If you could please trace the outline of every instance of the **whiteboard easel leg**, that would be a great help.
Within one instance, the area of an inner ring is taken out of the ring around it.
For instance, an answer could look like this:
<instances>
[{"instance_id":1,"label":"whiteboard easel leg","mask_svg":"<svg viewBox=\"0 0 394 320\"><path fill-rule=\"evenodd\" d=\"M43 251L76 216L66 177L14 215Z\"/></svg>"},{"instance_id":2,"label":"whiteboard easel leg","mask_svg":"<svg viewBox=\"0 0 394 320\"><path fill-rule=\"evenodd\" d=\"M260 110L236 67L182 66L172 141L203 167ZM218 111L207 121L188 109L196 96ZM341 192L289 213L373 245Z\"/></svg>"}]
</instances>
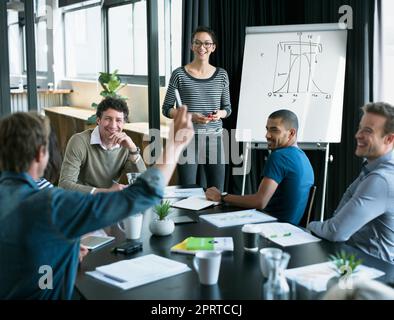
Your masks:
<instances>
[{"instance_id":1,"label":"whiteboard easel leg","mask_svg":"<svg viewBox=\"0 0 394 320\"><path fill-rule=\"evenodd\" d=\"M250 144L248 141L246 144L246 148L244 156L244 165L243 176L242 191L241 195L244 195L245 191L246 178L246 174L247 166L248 156L250 145Z\"/></svg>"},{"instance_id":2,"label":"whiteboard easel leg","mask_svg":"<svg viewBox=\"0 0 394 320\"><path fill-rule=\"evenodd\" d=\"M326 195L327 176L328 172L329 154L329 143L327 143L326 148L325 158L324 175L323 186L322 199L321 212L320 217L320 221L323 222L324 218L325 203Z\"/></svg>"}]
</instances>

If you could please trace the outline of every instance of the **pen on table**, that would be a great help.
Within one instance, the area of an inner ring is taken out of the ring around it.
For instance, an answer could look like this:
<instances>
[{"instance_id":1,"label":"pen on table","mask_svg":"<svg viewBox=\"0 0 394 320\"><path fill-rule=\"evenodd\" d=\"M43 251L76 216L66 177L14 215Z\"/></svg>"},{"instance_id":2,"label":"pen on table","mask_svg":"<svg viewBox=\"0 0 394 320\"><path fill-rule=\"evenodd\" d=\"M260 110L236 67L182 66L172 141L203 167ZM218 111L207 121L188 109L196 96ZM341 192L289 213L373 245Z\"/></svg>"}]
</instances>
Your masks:
<instances>
[{"instance_id":1,"label":"pen on table","mask_svg":"<svg viewBox=\"0 0 394 320\"><path fill-rule=\"evenodd\" d=\"M288 236L291 236L291 232L287 232L289 233L285 233L281 236L285 237ZM275 238L279 236L276 234L272 234L274 235L270 235L270 238Z\"/></svg>"},{"instance_id":2,"label":"pen on table","mask_svg":"<svg viewBox=\"0 0 394 320\"><path fill-rule=\"evenodd\" d=\"M178 107L182 105L182 103L181 99L178 89L175 89L175 96L177 108Z\"/></svg>"}]
</instances>

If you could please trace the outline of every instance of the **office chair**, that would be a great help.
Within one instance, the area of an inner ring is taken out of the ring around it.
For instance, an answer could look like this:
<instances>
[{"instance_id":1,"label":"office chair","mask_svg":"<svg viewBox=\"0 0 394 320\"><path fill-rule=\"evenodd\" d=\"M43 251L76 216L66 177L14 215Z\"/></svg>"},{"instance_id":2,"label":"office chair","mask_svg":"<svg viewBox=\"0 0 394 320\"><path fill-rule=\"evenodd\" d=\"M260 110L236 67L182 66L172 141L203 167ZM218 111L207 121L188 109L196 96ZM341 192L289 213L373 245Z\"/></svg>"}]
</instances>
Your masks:
<instances>
[{"instance_id":1,"label":"office chair","mask_svg":"<svg viewBox=\"0 0 394 320\"><path fill-rule=\"evenodd\" d=\"M304 214L301 220L300 225L306 228L310 221L312 210L312 209L314 202L316 190L317 187L313 185L312 185L310 189L310 190L306 207L304 213Z\"/></svg>"}]
</instances>

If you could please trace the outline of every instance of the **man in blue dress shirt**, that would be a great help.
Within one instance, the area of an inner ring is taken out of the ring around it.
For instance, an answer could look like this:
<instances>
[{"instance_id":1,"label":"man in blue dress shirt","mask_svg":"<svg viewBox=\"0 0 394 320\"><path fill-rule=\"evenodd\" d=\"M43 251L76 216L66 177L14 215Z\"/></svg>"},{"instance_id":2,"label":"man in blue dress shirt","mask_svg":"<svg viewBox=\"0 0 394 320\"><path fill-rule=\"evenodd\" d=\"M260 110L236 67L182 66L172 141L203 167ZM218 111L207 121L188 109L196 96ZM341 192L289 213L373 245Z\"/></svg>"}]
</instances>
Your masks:
<instances>
[{"instance_id":1,"label":"man in blue dress shirt","mask_svg":"<svg viewBox=\"0 0 394 320\"><path fill-rule=\"evenodd\" d=\"M217 188L213 187L209 188L206 192L206 196L209 200L225 202L240 207L261 209L284 222L289 222L296 225L299 224L305 210L311 186L314 184L314 176L312 167L306 155L297 145L298 120L296 115L291 110L279 110L272 113L268 118L266 127L267 131L266 136L268 144L268 148L272 151L265 165L263 173L263 178L260 184L258 191L254 194L242 196L240 195L221 194Z\"/></svg>"},{"instance_id":2,"label":"man in blue dress shirt","mask_svg":"<svg viewBox=\"0 0 394 320\"><path fill-rule=\"evenodd\" d=\"M363 165L362 171L358 177L348 188L341 200L332 218L323 222L311 222L308 227L314 234L331 241L345 242L371 255L394 264L394 158L393 154L394 142L394 107L386 103L371 103L362 107L363 115L360 122L359 128L355 136L357 141L356 156L364 158L366 161Z\"/></svg>"},{"instance_id":3,"label":"man in blue dress shirt","mask_svg":"<svg viewBox=\"0 0 394 320\"><path fill-rule=\"evenodd\" d=\"M180 107L176 113L169 137L174 137L179 131L184 139L181 141L169 139L165 150L155 166L141 175L137 182L121 191L94 195L55 188L39 189L36 182L43 174L48 161L49 120L35 113L16 113L0 120L0 195L0 299L71 299L77 271L80 236L84 234L113 224L133 214L141 212L158 203L162 199L164 186L168 183L180 154L185 146L189 143L194 134L191 118L185 107Z\"/></svg>"}]
</instances>

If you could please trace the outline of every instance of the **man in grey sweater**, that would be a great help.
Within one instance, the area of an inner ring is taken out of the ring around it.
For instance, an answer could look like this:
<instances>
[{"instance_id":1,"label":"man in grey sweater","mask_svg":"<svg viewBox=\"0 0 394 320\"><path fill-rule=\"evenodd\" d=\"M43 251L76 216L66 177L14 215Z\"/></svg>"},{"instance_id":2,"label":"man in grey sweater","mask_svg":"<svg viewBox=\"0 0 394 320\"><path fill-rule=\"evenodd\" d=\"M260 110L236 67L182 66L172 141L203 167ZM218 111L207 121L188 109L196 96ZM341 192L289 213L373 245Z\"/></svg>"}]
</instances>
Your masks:
<instances>
[{"instance_id":1,"label":"man in grey sweater","mask_svg":"<svg viewBox=\"0 0 394 320\"><path fill-rule=\"evenodd\" d=\"M59 186L66 189L91 193L117 191L121 190L126 186L113 181L118 181L121 176L129 172L142 172L146 170L145 164L140 154L140 150L126 133L122 132L124 125L128 118L129 109L126 103L123 99L107 98L100 102L97 108L97 126L94 130L90 129L80 133L74 134L68 142L61 170L59 182Z\"/></svg>"},{"instance_id":2,"label":"man in grey sweater","mask_svg":"<svg viewBox=\"0 0 394 320\"><path fill-rule=\"evenodd\" d=\"M369 103L362 108L364 113L355 137L357 141L356 156L364 158L366 161L358 178L349 186L332 218L323 222L312 222L307 226L314 234L331 241L345 241L349 244L373 256L394 264L394 157L393 153L394 145L394 107L386 103Z\"/></svg>"}]
</instances>

